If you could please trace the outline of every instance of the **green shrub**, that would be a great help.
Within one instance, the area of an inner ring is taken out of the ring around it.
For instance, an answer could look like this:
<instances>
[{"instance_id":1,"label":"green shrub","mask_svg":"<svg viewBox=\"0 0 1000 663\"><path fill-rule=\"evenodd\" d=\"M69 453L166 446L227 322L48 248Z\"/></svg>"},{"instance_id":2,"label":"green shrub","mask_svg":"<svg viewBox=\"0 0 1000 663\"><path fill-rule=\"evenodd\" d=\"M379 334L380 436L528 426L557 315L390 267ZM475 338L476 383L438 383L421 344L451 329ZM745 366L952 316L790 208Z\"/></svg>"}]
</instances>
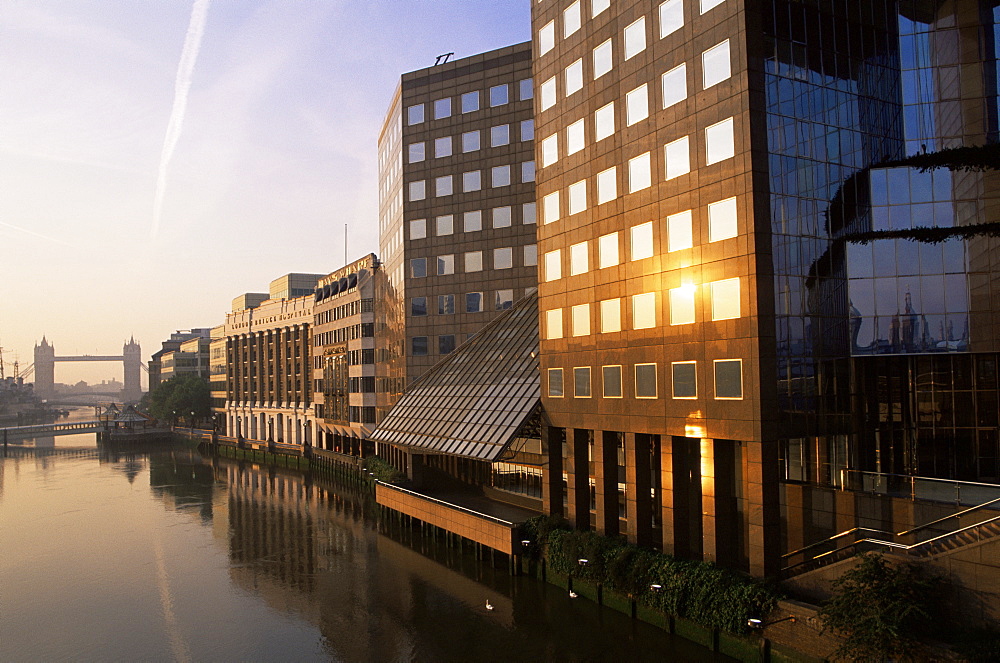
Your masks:
<instances>
[{"instance_id":1,"label":"green shrub","mask_svg":"<svg viewBox=\"0 0 1000 663\"><path fill-rule=\"evenodd\" d=\"M394 467L386 461L376 456L371 456L365 459L365 466L375 479L387 483L397 484L404 480L405 476Z\"/></svg>"}]
</instances>

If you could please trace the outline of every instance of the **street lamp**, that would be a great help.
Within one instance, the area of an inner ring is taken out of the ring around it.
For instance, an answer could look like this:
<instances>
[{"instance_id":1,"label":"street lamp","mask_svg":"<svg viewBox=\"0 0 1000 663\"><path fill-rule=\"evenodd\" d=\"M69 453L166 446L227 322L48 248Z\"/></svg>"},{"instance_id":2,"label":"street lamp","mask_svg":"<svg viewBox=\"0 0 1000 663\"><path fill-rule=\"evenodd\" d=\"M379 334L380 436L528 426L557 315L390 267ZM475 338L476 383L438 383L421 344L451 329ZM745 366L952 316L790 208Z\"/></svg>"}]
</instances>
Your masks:
<instances>
[{"instance_id":1,"label":"street lamp","mask_svg":"<svg viewBox=\"0 0 1000 663\"><path fill-rule=\"evenodd\" d=\"M195 416L195 412L191 410L191 421L190 419L192 435L194 430Z\"/></svg>"},{"instance_id":2,"label":"street lamp","mask_svg":"<svg viewBox=\"0 0 1000 663\"><path fill-rule=\"evenodd\" d=\"M747 626L752 629L758 630L762 630L768 626L786 621L796 622L797 618L793 615L787 617L766 623L762 619L756 618L749 618L747 621Z\"/></svg>"}]
</instances>

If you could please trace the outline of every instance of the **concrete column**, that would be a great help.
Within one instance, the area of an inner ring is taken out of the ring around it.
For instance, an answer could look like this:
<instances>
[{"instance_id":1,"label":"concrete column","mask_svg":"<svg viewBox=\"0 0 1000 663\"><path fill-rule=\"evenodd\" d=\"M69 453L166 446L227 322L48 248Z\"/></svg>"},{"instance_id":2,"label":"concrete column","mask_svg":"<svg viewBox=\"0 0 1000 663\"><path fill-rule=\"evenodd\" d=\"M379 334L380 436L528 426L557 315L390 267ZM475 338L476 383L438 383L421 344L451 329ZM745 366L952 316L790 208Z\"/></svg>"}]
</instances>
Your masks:
<instances>
[{"instance_id":1,"label":"concrete column","mask_svg":"<svg viewBox=\"0 0 1000 663\"><path fill-rule=\"evenodd\" d=\"M598 533L608 536L616 536L619 532L618 501L617 487L618 482L617 441L619 433L615 431L606 431L596 430L594 434L594 449L593 454L595 486L596 518L595 528Z\"/></svg>"},{"instance_id":2,"label":"concrete column","mask_svg":"<svg viewBox=\"0 0 1000 663\"><path fill-rule=\"evenodd\" d=\"M662 550L668 554L675 554L676 539L674 506L675 496L674 492L673 449L673 437L668 435L662 435L660 441L661 520Z\"/></svg>"},{"instance_id":3,"label":"concrete column","mask_svg":"<svg viewBox=\"0 0 1000 663\"><path fill-rule=\"evenodd\" d=\"M777 440L758 442L748 442L745 446L744 482L748 517L748 540L750 571L752 575L760 577L774 574L779 570L781 549L780 530L779 456Z\"/></svg>"},{"instance_id":4,"label":"concrete column","mask_svg":"<svg viewBox=\"0 0 1000 663\"><path fill-rule=\"evenodd\" d=\"M562 481L563 463L563 442L565 434L564 429L543 425L542 430L543 459L544 457L543 470L542 490L543 512L547 514L558 515L563 515L563 487Z\"/></svg>"},{"instance_id":5,"label":"concrete column","mask_svg":"<svg viewBox=\"0 0 1000 663\"><path fill-rule=\"evenodd\" d=\"M716 486L715 451L715 441L711 439L700 439L700 445L701 455L700 459L701 475L702 552L704 561L718 562L717 549Z\"/></svg>"},{"instance_id":6,"label":"concrete column","mask_svg":"<svg viewBox=\"0 0 1000 663\"><path fill-rule=\"evenodd\" d=\"M568 429L567 433L570 450L567 469L568 479L568 488L567 492L568 508L567 518L572 526L578 529L589 529L590 525L589 463L588 454L591 431L580 429Z\"/></svg>"},{"instance_id":7,"label":"concrete column","mask_svg":"<svg viewBox=\"0 0 1000 663\"><path fill-rule=\"evenodd\" d=\"M651 499L650 436L625 433L627 509L627 533L629 542L641 546L652 546L652 511L653 505Z\"/></svg>"}]
</instances>

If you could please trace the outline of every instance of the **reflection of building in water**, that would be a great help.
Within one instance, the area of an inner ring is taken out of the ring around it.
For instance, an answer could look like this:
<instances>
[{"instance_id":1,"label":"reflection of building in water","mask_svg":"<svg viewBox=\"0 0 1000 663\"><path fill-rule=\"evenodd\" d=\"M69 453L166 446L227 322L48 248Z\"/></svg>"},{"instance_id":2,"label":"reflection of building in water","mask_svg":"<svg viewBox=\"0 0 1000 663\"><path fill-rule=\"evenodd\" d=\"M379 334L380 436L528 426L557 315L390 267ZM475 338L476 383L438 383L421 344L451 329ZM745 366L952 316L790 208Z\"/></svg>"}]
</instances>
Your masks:
<instances>
[{"instance_id":1,"label":"reflection of building in water","mask_svg":"<svg viewBox=\"0 0 1000 663\"><path fill-rule=\"evenodd\" d=\"M174 511L196 509L202 522L207 523L211 522L213 517L213 499L214 477L213 469L200 455L190 450L181 451L176 449L168 452L150 454L148 462L150 485L152 492L167 501Z\"/></svg>"}]
</instances>

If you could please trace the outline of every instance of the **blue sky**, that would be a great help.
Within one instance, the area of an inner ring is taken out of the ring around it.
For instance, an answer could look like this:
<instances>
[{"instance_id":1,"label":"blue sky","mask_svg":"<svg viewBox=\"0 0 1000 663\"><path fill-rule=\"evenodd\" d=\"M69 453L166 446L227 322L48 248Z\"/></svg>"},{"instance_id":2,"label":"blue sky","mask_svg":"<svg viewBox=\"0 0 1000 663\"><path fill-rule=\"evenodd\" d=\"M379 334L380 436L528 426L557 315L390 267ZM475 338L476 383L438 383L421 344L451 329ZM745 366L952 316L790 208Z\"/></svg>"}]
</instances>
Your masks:
<instances>
[{"instance_id":1,"label":"blue sky","mask_svg":"<svg viewBox=\"0 0 1000 663\"><path fill-rule=\"evenodd\" d=\"M247 291L266 291L270 280L289 272L327 273L344 263L343 227L348 224L350 258L377 250L377 135L400 73L432 65L438 54L454 51L458 58L530 39L529 0L381 0L373 1L133 0L0 0L0 271L0 339L6 363L31 363L33 344L45 334L60 354L115 354L131 334L141 342L146 359L173 330L221 323L233 297ZM60 364L56 381L120 379L120 366L100 364Z\"/></svg>"}]
</instances>

